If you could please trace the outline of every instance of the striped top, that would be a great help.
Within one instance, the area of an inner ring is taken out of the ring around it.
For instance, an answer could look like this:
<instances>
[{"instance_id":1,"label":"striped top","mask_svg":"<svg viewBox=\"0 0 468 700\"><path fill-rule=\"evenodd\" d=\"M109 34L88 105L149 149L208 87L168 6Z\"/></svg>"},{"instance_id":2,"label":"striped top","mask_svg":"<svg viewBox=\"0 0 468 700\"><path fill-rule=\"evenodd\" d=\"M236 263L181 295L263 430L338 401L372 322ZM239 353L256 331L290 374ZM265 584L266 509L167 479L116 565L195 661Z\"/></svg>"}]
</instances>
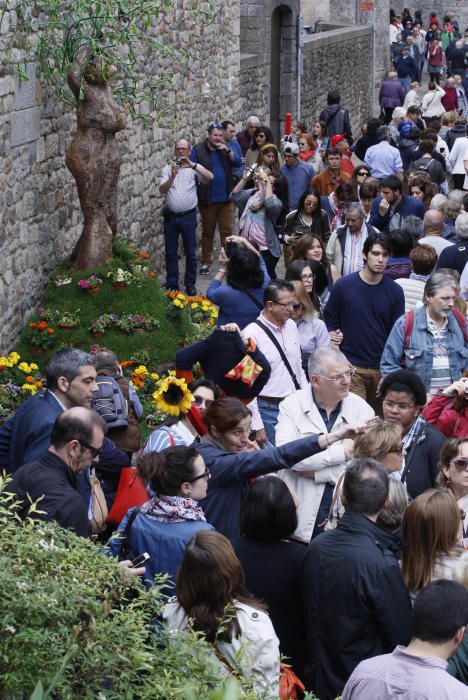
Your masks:
<instances>
[{"instance_id":1,"label":"striped top","mask_svg":"<svg viewBox=\"0 0 468 700\"><path fill-rule=\"evenodd\" d=\"M433 356L433 360L430 389L430 393L434 395L441 389L445 389L452 383L449 359L446 344L448 320L446 320L442 328L438 328L427 313L427 323L428 331L433 335L433 346L432 350Z\"/></svg>"}]
</instances>

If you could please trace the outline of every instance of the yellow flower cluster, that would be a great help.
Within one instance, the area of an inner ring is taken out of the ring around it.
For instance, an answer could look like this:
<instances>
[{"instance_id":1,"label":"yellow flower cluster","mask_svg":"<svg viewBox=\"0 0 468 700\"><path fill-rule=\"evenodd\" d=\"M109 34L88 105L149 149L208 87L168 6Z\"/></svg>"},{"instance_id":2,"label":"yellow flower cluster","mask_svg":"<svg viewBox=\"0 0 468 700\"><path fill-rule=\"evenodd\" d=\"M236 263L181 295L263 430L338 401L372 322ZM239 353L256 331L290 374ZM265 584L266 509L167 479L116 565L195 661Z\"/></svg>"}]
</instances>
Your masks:
<instances>
[{"instance_id":1,"label":"yellow flower cluster","mask_svg":"<svg viewBox=\"0 0 468 700\"><path fill-rule=\"evenodd\" d=\"M37 364L33 363L29 364L23 361L18 365L18 369L28 375L35 371L39 369Z\"/></svg>"},{"instance_id":2,"label":"yellow flower cluster","mask_svg":"<svg viewBox=\"0 0 468 700\"><path fill-rule=\"evenodd\" d=\"M133 374L138 375L146 375L148 374L148 370L146 366L144 365L139 365L134 371L133 369Z\"/></svg>"},{"instance_id":3,"label":"yellow flower cluster","mask_svg":"<svg viewBox=\"0 0 468 700\"><path fill-rule=\"evenodd\" d=\"M32 396L33 395L39 390L35 384L25 383L24 383L21 388L30 392Z\"/></svg>"},{"instance_id":4,"label":"yellow flower cluster","mask_svg":"<svg viewBox=\"0 0 468 700\"><path fill-rule=\"evenodd\" d=\"M18 362L20 359L20 355L16 352L12 352L7 356L9 357L4 356L0 356L0 366L2 367L6 367L10 368L15 366Z\"/></svg>"},{"instance_id":5,"label":"yellow flower cluster","mask_svg":"<svg viewBox=\"0 0 468 700\"><path fill-rule=\"evenodd\" d=\"M149 377L155 381L158 381L160 378L158 374L156 373L151 373Z\"/></svg>"},{"instance_id":6,"label":"yellow flower cluster","mask_svg":"<svg viewBox=\"0 0 468 700\"><path fill-rule=\"evenodd\" d=\"M184 308L184 304L180 299L176 298L175 298L172 303L174 303L172 304L178 308Z\"/></svg>"}]
</instances>

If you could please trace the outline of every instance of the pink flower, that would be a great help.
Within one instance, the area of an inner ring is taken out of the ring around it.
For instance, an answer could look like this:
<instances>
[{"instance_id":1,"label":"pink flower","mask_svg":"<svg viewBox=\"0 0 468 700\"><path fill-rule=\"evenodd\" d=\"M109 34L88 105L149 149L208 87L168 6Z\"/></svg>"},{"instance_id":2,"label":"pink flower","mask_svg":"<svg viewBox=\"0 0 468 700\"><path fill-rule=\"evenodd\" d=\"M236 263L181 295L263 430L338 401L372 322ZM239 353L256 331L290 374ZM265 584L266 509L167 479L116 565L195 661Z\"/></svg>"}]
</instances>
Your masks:
<instances>
[{"instance_id":1,"label":"pink flower","mask_svg":"<svg viewBox=\"0 0 468 700\"><path fill-rule=\"evenodd\" d=\"M89 282L85 280L81 280L78 282L78 286L84 289L88 289L90 286Z\"/></svg>"}]
</instances>

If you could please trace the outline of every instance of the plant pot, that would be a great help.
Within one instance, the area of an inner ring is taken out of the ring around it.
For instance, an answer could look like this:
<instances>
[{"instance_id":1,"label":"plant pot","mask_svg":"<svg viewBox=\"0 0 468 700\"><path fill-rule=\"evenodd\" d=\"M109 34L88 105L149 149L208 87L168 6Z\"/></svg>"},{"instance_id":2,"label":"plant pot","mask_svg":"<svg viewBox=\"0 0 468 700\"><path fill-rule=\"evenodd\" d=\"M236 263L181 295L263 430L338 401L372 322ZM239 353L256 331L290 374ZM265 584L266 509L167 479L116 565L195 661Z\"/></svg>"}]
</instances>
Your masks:
<instances>
[{"instance_id":1,"label":"plant pot","mask_svg":"<svg viewBox=\"0 0 468 700\"><path fill-rule=\"evenodd\" d=\"M94 295L98 294L100 290L98 286L94 287L90 287L87 289L87 293L93 295Z\"/></svg>"},{"instance_id":2,"label":"plant pot","mask_svg":"<svg viewBox=\"0 0 468 700\"><path fill-rule=\"evenodd\" d=\"M128 289L128 285L124 282L113 282L112 284L113 288L117 290L118 291L125 291Z\"/></svg>"},{"instance_id":3,"label":"plant pot","mask_svg":"<svg viewBox=\"0 0 468 700\"><path fill-rule=\"evenodd\" d=\"M76 326L64 325L60 325L59 327L61 331L68 332L72 332L74 329L75 331Z\"/></svg>"}]
</instances>

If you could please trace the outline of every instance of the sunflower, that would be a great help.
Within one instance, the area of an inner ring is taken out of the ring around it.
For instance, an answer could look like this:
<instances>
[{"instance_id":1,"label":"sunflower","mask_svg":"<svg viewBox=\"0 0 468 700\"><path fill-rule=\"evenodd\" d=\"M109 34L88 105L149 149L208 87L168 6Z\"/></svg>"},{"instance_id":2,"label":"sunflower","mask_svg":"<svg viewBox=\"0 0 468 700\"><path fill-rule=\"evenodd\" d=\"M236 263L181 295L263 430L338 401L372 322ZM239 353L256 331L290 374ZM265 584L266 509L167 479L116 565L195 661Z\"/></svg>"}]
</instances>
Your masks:
<instances>
[{"instance_id":1,"label":"sunflower","mask_svg":"<svg viewBox=\"0 0 468 700\"><path fill-rule=\"evenodd\" d=\"M158 390L153 393L154 402L157 409L165 413L175 416L182 414L186 414L190 408L194 398L188 388L184 379L178 379L173 376L167 376L160 384Z\"/></svg>"}]
</instances>

